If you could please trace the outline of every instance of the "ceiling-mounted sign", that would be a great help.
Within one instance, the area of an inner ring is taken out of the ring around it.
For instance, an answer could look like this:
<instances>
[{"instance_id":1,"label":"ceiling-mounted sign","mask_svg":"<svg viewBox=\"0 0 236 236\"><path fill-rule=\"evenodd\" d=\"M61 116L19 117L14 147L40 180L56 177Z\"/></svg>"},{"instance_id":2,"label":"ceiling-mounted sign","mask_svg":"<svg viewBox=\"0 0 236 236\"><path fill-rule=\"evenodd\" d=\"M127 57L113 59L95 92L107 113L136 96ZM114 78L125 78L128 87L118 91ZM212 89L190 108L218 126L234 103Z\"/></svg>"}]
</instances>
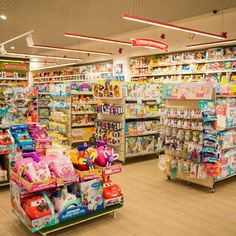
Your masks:
<instances>
[{"instance_id":1,"label":"ceiling-mounted sign","mask_svg":"<svg viewBox=\"0 0 236 236\"><path fill-rule=\"evenodd\" d=\"M165 52L168 48L168 44L166 44L162 42L155 40L146 38L142 38L138 37L140 38L135 38L131 39L132 46L135 47L142 47L158 49L165 50Z\"/></svg>"},{"instance_id":2,"label":"ceiling-mounted sign","mask_svg":"<svg viewBox=\"0 0 236 236\"><path fill-rule=\"evenodd\" d=\"M9 61L0 61L0 71L22 71L27 72L29 69L29 63L26 61L11 61L7 60Z\"/></svg>"}]
</instances>

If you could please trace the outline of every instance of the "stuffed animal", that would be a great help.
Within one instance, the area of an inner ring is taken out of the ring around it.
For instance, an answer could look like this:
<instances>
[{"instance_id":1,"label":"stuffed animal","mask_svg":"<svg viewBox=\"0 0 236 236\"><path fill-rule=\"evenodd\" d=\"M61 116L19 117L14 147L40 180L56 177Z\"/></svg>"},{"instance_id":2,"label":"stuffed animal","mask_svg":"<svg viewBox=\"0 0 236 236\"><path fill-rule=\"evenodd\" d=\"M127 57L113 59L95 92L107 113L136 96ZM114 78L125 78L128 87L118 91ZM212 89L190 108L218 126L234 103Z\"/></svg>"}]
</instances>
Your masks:
<instances>
[{"instance_id":1,"label":"stuffed animal","mask_svg":"<svg viewBox=\"0 0 236 236\"><path fill-rule=\"evenodd\" d=\"M60 212L69 208L77 206L81 204L81 202L80 198L77 198L75 194L69 193L67 188L66 186L55 194L59 195L53 198L54 202L54 205L57 212Z\"/></svg>"},{"instance_id":2,"label":"stuffed animal","mask_svg":"<svg viewBox=\"0 0 236 236\"><path fill-rule=\"evenodd\" d=\"M96 164L97 164L103 167L110 166L114 161L118 159L118 154L115 154L113 149L109 147L104 143L98 143L97 154L97 156L95 160Z\"/></svg>"}]
</instances>

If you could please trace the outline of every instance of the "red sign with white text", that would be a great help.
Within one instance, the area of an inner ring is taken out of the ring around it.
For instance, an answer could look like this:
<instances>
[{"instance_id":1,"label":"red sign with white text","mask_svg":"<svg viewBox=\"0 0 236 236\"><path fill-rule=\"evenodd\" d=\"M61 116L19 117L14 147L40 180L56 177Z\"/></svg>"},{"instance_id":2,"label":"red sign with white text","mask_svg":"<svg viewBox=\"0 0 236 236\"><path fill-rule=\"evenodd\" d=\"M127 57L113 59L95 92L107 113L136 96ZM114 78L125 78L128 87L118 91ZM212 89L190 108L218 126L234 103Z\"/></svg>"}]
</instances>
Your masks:
<instances>
[{"instance_id":1,"label":"red sign with white text","mask_svg":"<svg viewBox=\"0 0 236 236\"><path fill-rule=\"evenodd\" d=\"M135 47L141 47L154 48L164 50L166 51L168 48L168 44L166 44L162 42L155 40L144 38L134 38L136 39L131 39L132 46Z\"/></svg>"}]
</instances>

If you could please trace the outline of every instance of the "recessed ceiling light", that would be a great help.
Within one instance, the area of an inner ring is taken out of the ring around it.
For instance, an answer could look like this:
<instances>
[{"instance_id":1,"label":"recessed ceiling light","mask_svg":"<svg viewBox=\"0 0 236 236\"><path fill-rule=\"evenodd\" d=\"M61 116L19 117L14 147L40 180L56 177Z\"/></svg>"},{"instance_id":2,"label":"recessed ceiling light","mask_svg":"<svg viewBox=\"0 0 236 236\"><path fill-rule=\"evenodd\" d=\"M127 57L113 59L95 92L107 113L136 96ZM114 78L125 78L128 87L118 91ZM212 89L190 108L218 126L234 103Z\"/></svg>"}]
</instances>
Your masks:
<instances>
[{"instance_id":1,"label":"recessed ceiling light","mask_svg":"<svg viewBox=\"0 0 236 236\"><path fill-rule=\"evenodd\" d=\"M2 20L6 20L7 19L6 15L2 15L4 14L0 15L0 17Z\"/></svg>"},{"instance_id":2,"label":"recessed ceiling light","mask_svg":"<svg viewBox=\"0 0 236 236\"><path fill-rule=\"evenodd\" d=\"M11 46L10 49L14 50L16 48L13 46Z\"/></svg>"}]
</instances>

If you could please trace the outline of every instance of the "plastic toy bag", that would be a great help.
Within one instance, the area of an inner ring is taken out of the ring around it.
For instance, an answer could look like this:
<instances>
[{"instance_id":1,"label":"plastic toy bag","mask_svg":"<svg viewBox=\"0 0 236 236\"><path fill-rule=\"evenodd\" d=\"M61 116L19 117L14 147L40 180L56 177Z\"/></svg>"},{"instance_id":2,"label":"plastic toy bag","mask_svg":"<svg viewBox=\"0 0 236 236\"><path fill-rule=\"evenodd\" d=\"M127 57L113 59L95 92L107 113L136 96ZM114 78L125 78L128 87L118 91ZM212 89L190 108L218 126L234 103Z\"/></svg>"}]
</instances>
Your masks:
<instances>
[{"instance_id":1,"label":"plastic toy bag","mask_svg":"<svg viewBox=\"0 0 236 236\"><path fill-rule=\"evenodd\" d=\"M213 100L201 100L200 102L199 100L199 105L202 112L203 121L206 122L213 121L217 120L216 112L214 107L214 103Z\"/></svg>"}]
</instances>

